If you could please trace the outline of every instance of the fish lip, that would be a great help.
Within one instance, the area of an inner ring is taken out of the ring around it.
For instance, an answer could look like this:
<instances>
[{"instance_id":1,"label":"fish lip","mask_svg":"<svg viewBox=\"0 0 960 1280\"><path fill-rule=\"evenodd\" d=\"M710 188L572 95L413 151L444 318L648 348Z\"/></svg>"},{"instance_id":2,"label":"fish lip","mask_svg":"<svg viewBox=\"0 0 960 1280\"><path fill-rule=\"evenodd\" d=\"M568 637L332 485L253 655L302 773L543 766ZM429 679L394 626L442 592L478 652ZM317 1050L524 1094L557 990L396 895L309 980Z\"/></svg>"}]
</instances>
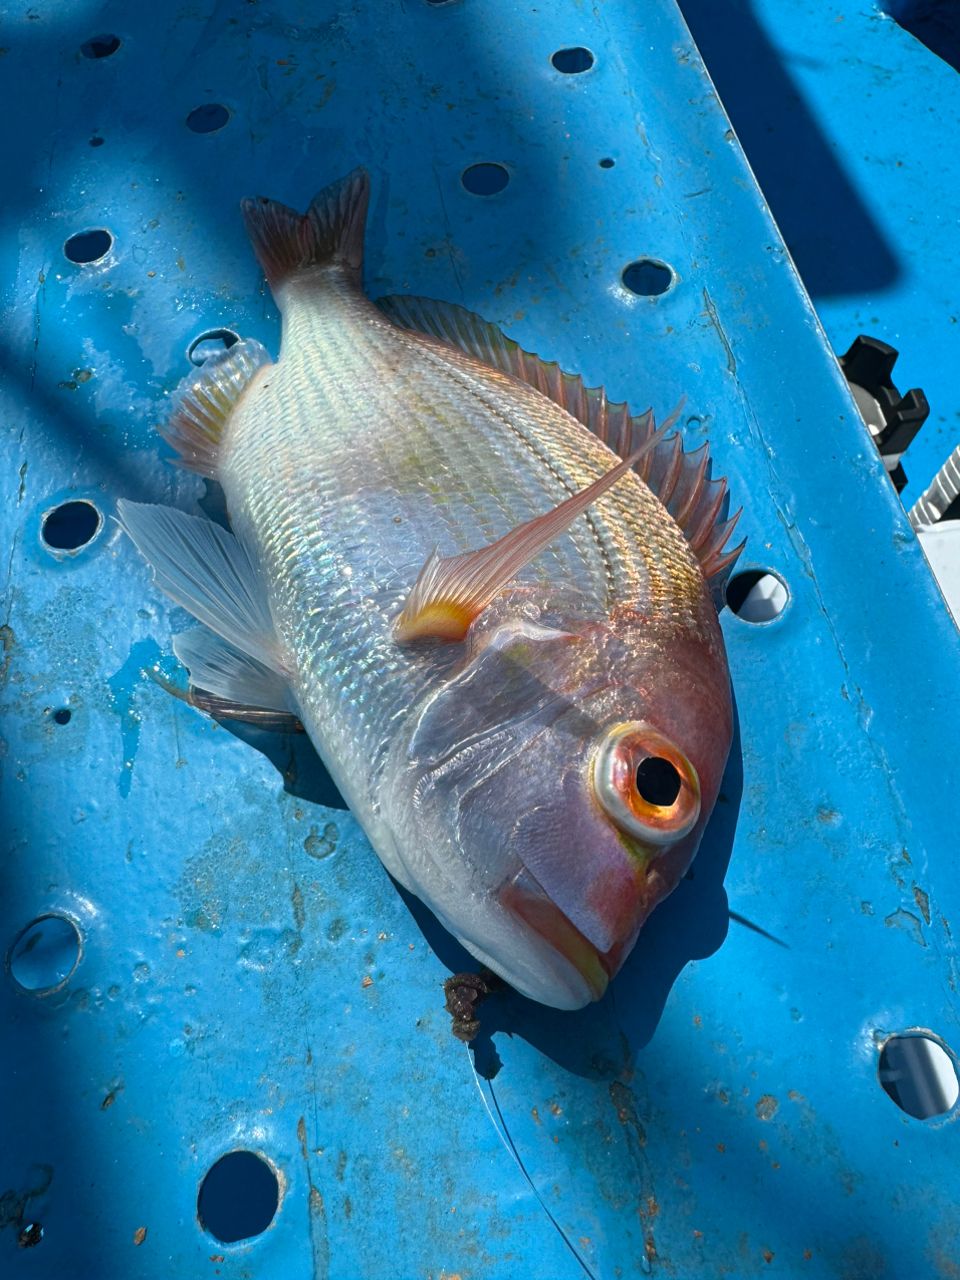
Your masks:
<instances>
[{"instance_id":1,"label":"fish lip","mask_svg":"<svg viewBox=\"0 0 960 1280\"><path fill-rule=\"evenodd\" d=\"M549 896L534 876L524 866L518 873L501 885L497 896L504 907L531 928L574 967L586 983L592 1000L600 1000L618 967L622 948L616 945L605 953L598 950Z\"/></svg>"}]
</instances>

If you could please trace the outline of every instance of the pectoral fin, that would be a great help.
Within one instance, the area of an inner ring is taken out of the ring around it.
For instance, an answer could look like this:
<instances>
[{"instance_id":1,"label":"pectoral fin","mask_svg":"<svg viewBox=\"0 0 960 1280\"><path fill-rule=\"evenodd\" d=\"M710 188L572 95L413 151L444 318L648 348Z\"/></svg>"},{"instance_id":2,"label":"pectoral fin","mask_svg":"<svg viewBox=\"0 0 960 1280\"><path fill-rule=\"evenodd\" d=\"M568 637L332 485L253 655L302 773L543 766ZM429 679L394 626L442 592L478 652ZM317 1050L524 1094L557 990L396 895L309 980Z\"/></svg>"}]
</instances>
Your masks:
<instances>
[{"instance_id":1,"label":"pectoral fin","mask_svg":"<svg viewBox=\"0 0 960 1280\"><path fill-rule=\"evenodd\" d=\"M156 583L172 600L249 658L281 676L286 675L262 581L244 547L233 534L205 518L194 517L174 508L122 500L117 503L119 522L153 569Z\"/></svg>"},{"instance_id":2,"label":"pectoral fin","mask_svg":"<svg viewBox=\"0 0 960 1280\"><path fill-rule=\"evenodd\" d=\"M443 557L435 550L424 564L412 591L394 625L394 637L399 644L428 636L455 641L464 639L472 623L517 573L570 526L573 521L635 465L646 452L655 447L669 427L669 422L654 434L637 450L585 489L570 496L550 511L518 526L503 537L488 546L451 557Z\"/></svg>"}]
</instances>

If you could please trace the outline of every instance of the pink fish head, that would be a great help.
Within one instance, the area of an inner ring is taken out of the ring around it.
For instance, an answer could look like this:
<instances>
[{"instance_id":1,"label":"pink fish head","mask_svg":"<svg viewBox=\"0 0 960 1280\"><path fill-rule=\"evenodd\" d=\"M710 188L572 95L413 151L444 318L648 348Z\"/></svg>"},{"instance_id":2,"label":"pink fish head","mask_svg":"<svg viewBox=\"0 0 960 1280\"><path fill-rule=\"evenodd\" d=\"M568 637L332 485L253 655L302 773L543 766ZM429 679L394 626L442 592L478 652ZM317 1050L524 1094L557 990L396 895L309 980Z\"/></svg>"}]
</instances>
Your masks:
<instances>
[{"instance_id":1,"label":"pink fish head","mask_svg":"<svg viewBox=\"0 0 960 1280\"><path fill-rule=\"evenodd\" d=\"M559 1008L577 1008L600 996L625 960L650 912L677 884L693 860L718 792L733 732L729 680L716 615L705 608L693 623L659 628L634 617L565 632L513 621L492 629L462 669L445 682L418 715L404 764L415 776L413 816L419 842L410 885L473 953L526 995Z\"/></svg>"}]
</instances>

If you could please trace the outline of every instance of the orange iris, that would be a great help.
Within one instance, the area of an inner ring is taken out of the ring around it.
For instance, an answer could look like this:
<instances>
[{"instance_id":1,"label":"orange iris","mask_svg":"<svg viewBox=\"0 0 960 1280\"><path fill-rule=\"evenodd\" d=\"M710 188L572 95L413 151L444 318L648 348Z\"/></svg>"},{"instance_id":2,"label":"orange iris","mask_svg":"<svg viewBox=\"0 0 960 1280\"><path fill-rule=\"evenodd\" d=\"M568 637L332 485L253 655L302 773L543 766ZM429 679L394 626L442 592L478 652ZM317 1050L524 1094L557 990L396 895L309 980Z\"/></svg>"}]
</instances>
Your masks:
<instances>
[{"instance_id":1,"label":"orange iris","mask_svg":"<svg viewBox=\"0 0 960 1280\"><path fill-rule=\"evenodd\" d=\"M643 843L658 846L672 844L693 829L700 814L700 784L695 768L675 744L646 722L624 722L610 729L599 745L594 760L594 787L599 802L621 830Z\"/></svg>"}]
</instances>

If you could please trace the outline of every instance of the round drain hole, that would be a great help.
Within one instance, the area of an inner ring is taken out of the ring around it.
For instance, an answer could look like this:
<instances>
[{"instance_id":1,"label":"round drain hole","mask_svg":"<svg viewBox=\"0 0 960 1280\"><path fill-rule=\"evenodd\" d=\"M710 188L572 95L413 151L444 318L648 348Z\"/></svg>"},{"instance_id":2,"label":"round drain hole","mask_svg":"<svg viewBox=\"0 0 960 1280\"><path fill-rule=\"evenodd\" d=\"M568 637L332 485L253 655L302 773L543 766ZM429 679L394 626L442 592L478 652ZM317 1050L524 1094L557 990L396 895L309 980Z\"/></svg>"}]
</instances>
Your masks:
<instances>
[{"instance_id":1,"label":"round drain hole","mask_svg":"<svg viewBox=\"0 0 960 1280\"><path fill-rule=\"evenodd\" d=\"M113 34L102 34L93 37L84 42L80 47L81 54L87 59L99 59L108 57L115 53L121 46L121 39Z\"/></svg>"},{"instance_id":2,"label":"round drain hole","mask_svg":"<svg viewBox=\"0 0 960 1280\"><path fill-rule=\"evenodd\" d=\"M461 175L461 182L465 189L472 194L485 196L498 194L505 189L510 180L509 171L502 165L497 163L483 162L468 167Z\"/></svg>"},{"instance_id":3,"label":"round drain hole","mask_svg":"<svg viewBox=\"0 0 960 1280\"><path fill-rule=\"evenodd\" d=\"M772 621L781 615L789 598L788 589L780 577L768 570L752 569L735 574L728 582L725 592L726 601L732 612L742 620L749 623L763 623Z\"/></svg>"},{"instance_id":4,"label":"round drain hole","mask_svg":"<svg viewBox=\"0 0 960 1280\"><path fill-rule=\"evenodd\" d=\"M960 1084L953 1059L940 1042L928 1033L894 1034L885 1041L880 1051L878 1071L881 1086L894 1103L910 1116L919 1119L928 1119L945 1114L953 1109L960 1095Z\"/></svg>"},{"instance_id":5,"label":"round drain hole","mask_svg":"<svg viewBox=\"0 0 960 1280\"><path fill-rule=\"evenodd\" d=\"M555 69L564 74L580 74L592 68L595 62L594 54L588 49L581 46L558 49L551 57L551 62Z\"/></svg>"},{"instance_id":6,"label":"round drain hole","mask_svg":"<svg viewBox=\"0 0 960 1280\"><path fill-rule=\"evenodd\" d=\"M222 129L228 122L230 118L230 112L224 105L217 103L202 104L190 112L186 119L186 125L192 131L198 133L210 133Z\"/></svg>"},{"instance_id":7,"label":"round drain hole","mask_svg":"<svg viewBox=\"0 0 960 1280\"><path fill-rule=\"evenodd\" d=\"M620 277L625 288L636 295L650 297L662 295L675 283L674 272L667 264L659 260L650 258L640 258L626 266Z\"/></svg>"},{"instance_id":8,"label":"round drain hole","mask_svg":"<svg viewBox=\"0 0 960 1280\"><path fill-rule=\"evenodd\" d=\"M113 244L113 235L104 228L95 228L78 233L68 238L63 247L63 251L68 260L79 265L88 265L101 261L109 252Z\"/></svg>"},{"instance_id":9,"label":"round drain hole","mask_svg":"<svg viewBox=\"0 0 960 1280\"><path fill-rule=\"evenodd\" d=\"M279 1200L279 1185L276 1172L265 1159L251 1151L237 1150L224 1155L212 1165L202 1181L198 1196L198 1218L204 1229L222 1243L231 1243L259 1235L269 1227L277 1211Z\"/></svg>"},{"instance_id":10,"label":"round drain hole","mask_svg":"<svg viewBox=\"0 0 960 1280\"><path fill-rule=\"evenodd\" d=\"M187 351L187 355L191 363L198 366L202 365L212 356L220 354L240 341L239 335L232 330L225 328L207 330L192 341Z\"/></svg>"},{"instance_id":11,"label":"round drain hole","mask_svg":"<svg viewBox=\"0 0 960 1280\"><path fill-rule=\"evenodd\" d=\"M37 995L44 995L61 987L73 973L79 962L81 951L81 938L75 923L63 915L53 913L37 918L22 930L11 948L8 958L8 965L13 978L22 989Z\"/></svg>"},{"instance_id":12,"label":"round drain hole","mask_svg":"<svg viewBox=\"0 0 960 1280\"><path fill-rule=\"evenodd\" d=\"M48 549L59 551L76 551L91 542L99 532L103 523L101 514L91 502L84 500L73 500L62 504L45 513L41 527L41 539Z\"/></svg>"}]
</instances>

